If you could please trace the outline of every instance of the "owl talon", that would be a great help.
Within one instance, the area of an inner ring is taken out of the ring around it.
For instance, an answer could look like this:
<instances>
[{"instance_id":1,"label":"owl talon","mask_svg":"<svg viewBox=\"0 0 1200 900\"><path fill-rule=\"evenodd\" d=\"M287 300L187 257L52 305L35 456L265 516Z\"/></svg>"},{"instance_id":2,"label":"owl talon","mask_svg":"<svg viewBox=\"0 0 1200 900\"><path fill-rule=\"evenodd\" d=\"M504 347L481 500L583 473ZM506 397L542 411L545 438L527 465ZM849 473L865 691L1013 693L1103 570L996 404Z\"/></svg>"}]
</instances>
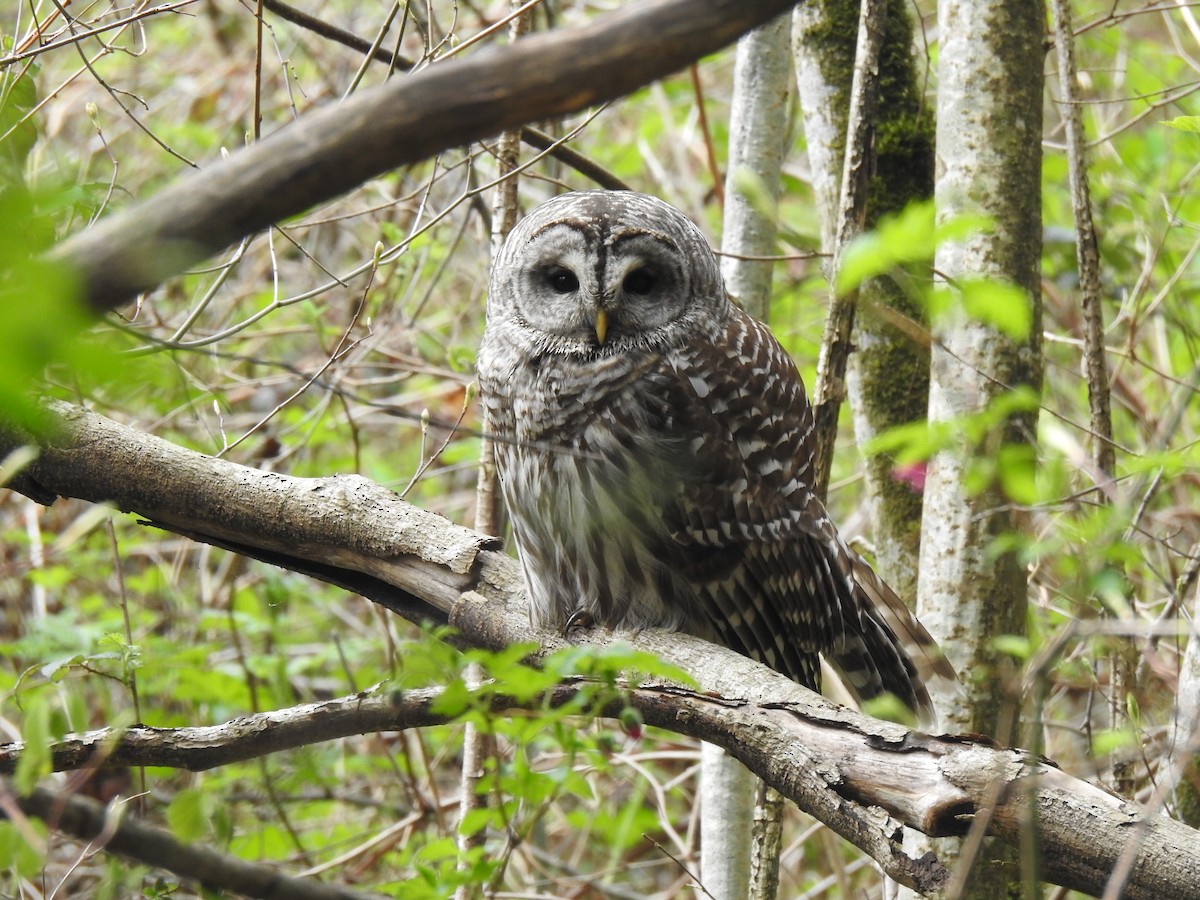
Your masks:
<instances>
[{"instance_id":1,"label":"owl talon","mask_svg":"<svg viewBox=\"0 0 1200 900\"><path fill-rule=\"evenodd\" d=\"M594 618L588 610L584 609L577 609L568 618L564 627L564 637L568 637L571 631L578 629L589 629L593 627L595 623Z\"/></svg>"}]
</instances>

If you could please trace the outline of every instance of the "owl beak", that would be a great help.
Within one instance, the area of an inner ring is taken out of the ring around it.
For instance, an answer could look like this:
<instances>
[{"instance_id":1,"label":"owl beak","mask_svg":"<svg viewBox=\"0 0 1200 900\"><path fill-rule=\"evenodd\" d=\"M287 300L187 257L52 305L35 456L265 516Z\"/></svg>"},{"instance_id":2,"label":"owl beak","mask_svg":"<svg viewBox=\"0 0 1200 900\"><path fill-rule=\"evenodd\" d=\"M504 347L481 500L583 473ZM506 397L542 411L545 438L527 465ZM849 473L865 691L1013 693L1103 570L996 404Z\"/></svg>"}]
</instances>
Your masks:
<instances>
[{"instance_id":1,"label":"owl beak","mask_svg":"<svg viewBox=\"0 0 1200 900\"><path fill-rule=\"evenodd\" d=\"M596 313L594 323L594 328L597 339L600 344L604 344L608 328L608 317L605 309L599 309Z\"/></svg>"}]
</instances>

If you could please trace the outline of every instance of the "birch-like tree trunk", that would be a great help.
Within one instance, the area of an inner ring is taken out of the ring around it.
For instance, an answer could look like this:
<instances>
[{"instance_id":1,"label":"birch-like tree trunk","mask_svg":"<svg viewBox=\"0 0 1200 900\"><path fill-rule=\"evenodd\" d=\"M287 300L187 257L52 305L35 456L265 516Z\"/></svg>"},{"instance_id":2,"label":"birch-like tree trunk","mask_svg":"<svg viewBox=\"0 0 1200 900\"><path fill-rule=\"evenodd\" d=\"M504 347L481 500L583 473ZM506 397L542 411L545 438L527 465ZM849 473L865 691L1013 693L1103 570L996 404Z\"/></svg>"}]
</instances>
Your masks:
<instances>
[{"instance_id":1,"label":"birch-like tree trunk","mask_svg":"<svg viewBox=\"0 0 1200 900\"><path fill-rule=\"evenodd\" d=\"M747 34L737 43L724 204L722 252L733 255L721 258L721 274L731 296L750 314L765 323L769 318L774 263L769 260L746 258L770 256L776 252L777 214L782 165L787 143L790 99L790 16L783 16Z\"/></svg>"},{"instance_id":2,"label":"birch-like tree trunk","mask_svg":"<svg viewBox=\"0 0 1200 900\"><path fill-rule=\"evenodd\" d=\"M460 790L458 847L460 871L469 871L472 850L484 846L485 831L470 832L462 827L472 812L487 806L487 797L480 790L491 742L473 721L464 722ZM491 258L493 262L518 217L518 174L521 139L519 129L511 129L500 134L497 151L497 183L492 206ZM485 406L481 405L482 433L476 495L475 530L498 537L503 531L503 513L493 446ZM517 11L518 3L509 1L516 14L509 26L509 39L514 42L529 30L529 16ZM485 678L482 666L473 662L466 666L463 678L469 683L477 683ZM465 881L455 891L455 900L469 900L476 887Z\"/></svg>"},{"instance_id":3,"label":"birch-like tree trunk","mask_svg":"<svg viewBox=\"0 0 1200 900\"><path fill-rule=\"evenodd\" d=\"M741 306L764 322L769 315L773 262L748 258L768 256L775 252L780 175L787 137L789 85L790 16L784 16L743 36L737 47L731 114L723 225L722 250L721 270L727 289ZM702 750L701 783L701 880L706 891L717 900L740 900L748 895L751 865L752 826L757 780L740 762L715 745L705 744Z\"/></svg>"},{"instance_id":4,"label":"birch-like tree trunk","mask_svg":"<svg viewBox=\"0 0 1200 900\"><path fill-rule=\"evenodd\" d=\"M832 253L835 239L859 4L853 0L820 0L797 7L794 32L796 70L814 194L822 228L822 249ZM868 193L867 226L912 201L931 197L933 184L932 117L923 109L913 51L913 34L908 4L901 0L889 0L879 65L878 112L875 127L876 165ZM873 279L861 286L854 338L857 351L850 356L846 387L859 446L889 427L926 419L929 351L885 321L877 311L886 307L921 322L922 311L888 279ZM894 476L892 457L883 455L866 460L866 496L879 572L901 597L915 598L922 494Z\"/></svg>"},{"instance_id":5,"label":"birch-like tree trunk","mask_svg":"<svg viewBox=\"0 0 1200 900\"><path fill-rule=\"evenodd\" d=\"M1171 791L1171 799L1177 818L1193 827L1200 823L1200 584L1193 569L1191 573L1193 597L1191 616L1193 630L1189 636L1180 670L1175 709L1170 732L1170 771L1166 779ZM1200 547L1192 547L1193 560Z\"/></svg>"},{"instance_id":6,"label":"birch-like tree trunk","mask_svg":"<svg viewBox=\"0 0 1200 900\"><path fill-rule=\"evenodd\" d=\"M939 223L966 213L984 213L993 224L968 238L940 246L934 267L952 286L957 280L980 279L1009 282L1022 289L1033 312L1029 340L1017 341L965 314L951 314L934 324L929 415L933 421L950 421L984 411L997 396L1019 386L1041 386L1039 267L1041 248L1040 183L1045 15L1041 3L1009 0L939 0L940 41L936 139L938 164L935 195ZM1004 742L1013 736L1001 733L1003 707L1013 702L1005 687L1005 660L993 647L996 636L1024 634L1027 576L1014 552L997 552L996 540L1016 529L1010 502L995 478L981 491L968 480L978 460L996 460L1002 448L1027 447L1035 440L1036 414L1013 415L980 444L962 440L933 457L926 478L919 581L919 616L963 676L966 696L933 693L943 729L990 734ZM974 868L968 896L1004 896L1006 877L1000 867L989 864ZM939 850L954 870L954 847ZM955 875L963 877L970 860L963 857Z\"/></svg>"},{"instance_id":7,"label":"birch-like tree trunk","mask_svg":"<svg viewBox=\"0 0 1200 900\"><path fill-rule=\"evenodd\" d=\"M941 245L934 266L947 280L981 278L1010 282L1025 290L1034 314L1029 341L1016 343L991 326L964 316L949 316L934 326L930 418L941 422L981 411L997 395L1018 386L1041 386L1039 272L1041 244L1040 181L1044 18L1040 4L999 0L942 0L939 7L941 38L937 133L938 164L936 198L939 222L966 213L984 213L994 225L962 240ZM1014 554L993 555L993 539L1015 529L1008 500L995 481L983 492L970 492L964 478L970 459L983 448L964 444L936 455L928 471L920 589L922 619L966 678L970 702L964 706L944 696L940 711L943 727L994 734L1003 694L995 689L996 657L989 647L995 635L1024 633L1026 576ZM994 438L994 447L1032 442L1035 416L1014 416Z\"/></svg>"}]
</instances>

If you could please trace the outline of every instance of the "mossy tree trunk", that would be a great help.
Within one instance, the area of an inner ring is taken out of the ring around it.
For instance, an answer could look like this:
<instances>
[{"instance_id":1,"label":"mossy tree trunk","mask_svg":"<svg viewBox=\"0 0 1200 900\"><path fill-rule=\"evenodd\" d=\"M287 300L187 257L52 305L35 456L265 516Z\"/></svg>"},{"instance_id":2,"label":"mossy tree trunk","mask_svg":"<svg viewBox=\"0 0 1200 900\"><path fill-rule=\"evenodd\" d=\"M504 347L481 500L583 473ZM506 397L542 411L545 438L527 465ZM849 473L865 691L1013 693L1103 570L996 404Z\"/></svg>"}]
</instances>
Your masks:
<instances>
[{"instance_id":1,"label":"mossy tree trunk","mask_svg":"<svg viewBox=\"0 0 1200 900\"><path fill-rule=\"evenodd\" d=\"M797 76L815 197L821 222L823 250L833 251L859 9L857 0L814 0L797 8L793 30ZM877 311L889 308L918 323L924 319L920 307L887 278L869 280L860 291L854 338L856 350L850 357L846 387L858 445L893 426L926 419L930 352L884 319ZM878 111L875 132L876 164L869 191L867 227L911 202L933 196L933 118L922 105L908 4L901 0L890 0L880 61ZM922 499L919 489L895 476L893 458L882 454L866 460L866 492L879 572L903 598L915 599Z\"/></svg>"}]
</instances>

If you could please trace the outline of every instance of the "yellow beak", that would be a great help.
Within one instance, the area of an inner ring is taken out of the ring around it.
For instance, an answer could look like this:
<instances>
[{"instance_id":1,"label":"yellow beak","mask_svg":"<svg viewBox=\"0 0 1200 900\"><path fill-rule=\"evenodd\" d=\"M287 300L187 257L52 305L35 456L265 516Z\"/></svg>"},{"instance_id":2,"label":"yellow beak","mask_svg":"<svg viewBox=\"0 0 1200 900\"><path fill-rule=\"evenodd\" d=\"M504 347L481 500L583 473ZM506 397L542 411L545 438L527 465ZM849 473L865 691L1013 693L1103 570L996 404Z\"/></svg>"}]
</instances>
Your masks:
<instances>
[{"instance_id":1,"label":"yellow beak","mask_svg":"<svg viewBox=\"0 0 1200 900\"><path fill-rule=\"evenodd\" d=\"M606 310L601 309L597 311L594 324L594 329L599 343L602 344L605 342L608 326Z\"/></svg>"}]
</instances>

